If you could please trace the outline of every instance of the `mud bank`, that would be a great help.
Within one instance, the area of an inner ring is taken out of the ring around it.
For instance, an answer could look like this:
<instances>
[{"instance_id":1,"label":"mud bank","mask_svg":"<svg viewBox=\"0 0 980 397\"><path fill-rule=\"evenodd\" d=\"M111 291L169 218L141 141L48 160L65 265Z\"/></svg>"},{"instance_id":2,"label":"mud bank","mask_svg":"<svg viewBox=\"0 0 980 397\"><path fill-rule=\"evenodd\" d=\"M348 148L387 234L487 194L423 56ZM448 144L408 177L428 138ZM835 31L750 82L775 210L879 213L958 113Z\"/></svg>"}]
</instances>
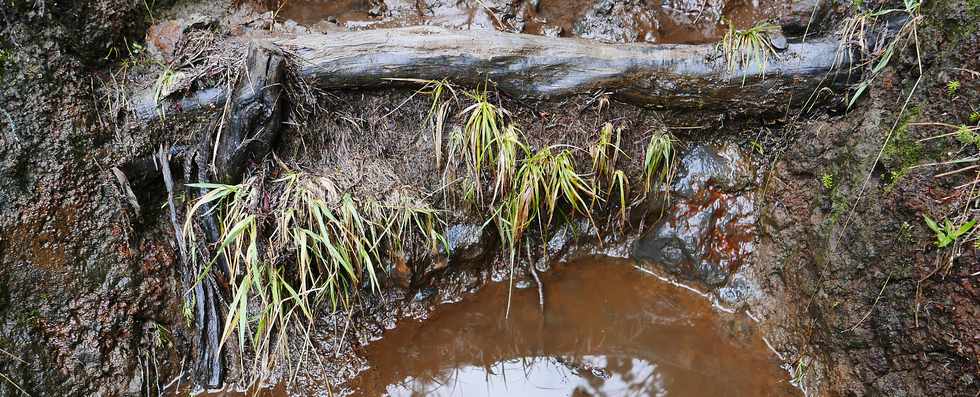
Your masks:
<instances>
[{"instance_id":1,"label":"mud bank","mask_svg":"<svg viewBox=\"0 0 980 397\"><path fill-rule=\"evenodd\" d=\"M977 5L969 1L923 3L918 57L912 45L902 45L850 112L842 91L820 94L824 101L807 110L759 113L655 110L588 93L538 102L494 93L491 102L510 111L507 120L520 126L531 148L560 144L589 149L605 122L623 128L620 168L632 183L632 197L642 197L644 151L653 132L669 131L679 138L678 175L671 187L671 200L636 200L625 223L618 220L615 205L601 210L593 228L580 220L557 221L548 235L531 235L535 256L517 262L516 282L535 290L533 269L547 272L552 260L602 252L635 257L649 270L693 286L723 309L750 315L803 390L812 395L975 395L978 389L978 253L969 243L939 248L921 215L941 220L974 209L976 197L958 188L977 176L949 165L921 166L976 155L976 147L961 143L940 124L972 125L978 102ZM2 7L0 194L0 370L0 395L141 395L207 385L214 373L202 368L202 330L185 298L191 286L170 213L183 215L198 193L188 186L214 155L201 144L223 129L221 111L191 116L169 109L160 122L142 124L127 107L132 93L150 90L179 73L198 73L191 86L165 86L164 97L205 87L235 87L243 79L225 72L247 60L241 38L265 38L397 24L402 16L437 25L481 25L492 29L623 42L709 43L720 38L722 15L746 24L769 19L780 22L787 37L800 37L799 9L781 10L767 2L747 13L745 6L694 2L577 2L582 10L553 16L553 2L489 2L485 5L373 2L365 20L358 2L342 2L322 22L291 23L250 5L101 1L77 5L15 1ZM432 101L412 88L379 88L323 92L294 90L302 85L287 76L283 102L281 127L267 154L241 159L242 173L271 186L288 174L281 165L331 180L339 189L361 199L403 197L437 208L445 208L446 251L409 246L401 262L385 262L380 292L364 288L351 312L319 308L308 346L292 338L296 352L305 352L304 365L272 367L267 382L290 382L289 390L345 391L343 384L372 366L366 346L404 318L425 319L436 306L511 276L497 231L484 226L487 214L433 194L445 186L445 169L432 154L445 153L428 124ZM220 356L226 388L243 388L252 374L250 350L226 349ZM834 3L813 30L827 36L843 17L902 5L867 1L861 10ZM150 159L166 145L177 182L170 204L163 177ZM448 106L444 133L465 128L465 100ZM579 172L588 173L589 150L573 152ZM222 291L213 306L224 315L234 296ZM218 272L214 284L217 292L235 283ZM439 15L470 13L439 24ZM254 207L271 200L265 193Z\"/></svg>"}]
</instances>

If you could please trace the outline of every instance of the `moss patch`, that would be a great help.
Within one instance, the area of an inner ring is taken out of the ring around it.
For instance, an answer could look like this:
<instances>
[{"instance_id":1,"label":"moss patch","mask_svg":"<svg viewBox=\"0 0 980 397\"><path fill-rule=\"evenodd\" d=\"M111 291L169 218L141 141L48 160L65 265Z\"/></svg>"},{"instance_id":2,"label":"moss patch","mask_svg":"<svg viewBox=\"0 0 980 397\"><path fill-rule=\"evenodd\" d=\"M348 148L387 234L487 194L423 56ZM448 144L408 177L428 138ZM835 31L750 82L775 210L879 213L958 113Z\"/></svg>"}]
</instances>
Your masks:
<instances>
[{"instance_id":1,"label":"moss patch","mask_svg":"<svg viewBox=\"0 0 980 397\"><path fill-rule=\"evenodd\" d=\"M924 158L924 151L923 146L910 136L909 124L920 116L921 109L917 107L911 109L909 112L900 122L893 133L891 138L885 147L882 154L882 164L889 170L886 176L888 184L884 190L889 191L907 175L911 167L919 163Z\"/></svg>"}]
</instances>

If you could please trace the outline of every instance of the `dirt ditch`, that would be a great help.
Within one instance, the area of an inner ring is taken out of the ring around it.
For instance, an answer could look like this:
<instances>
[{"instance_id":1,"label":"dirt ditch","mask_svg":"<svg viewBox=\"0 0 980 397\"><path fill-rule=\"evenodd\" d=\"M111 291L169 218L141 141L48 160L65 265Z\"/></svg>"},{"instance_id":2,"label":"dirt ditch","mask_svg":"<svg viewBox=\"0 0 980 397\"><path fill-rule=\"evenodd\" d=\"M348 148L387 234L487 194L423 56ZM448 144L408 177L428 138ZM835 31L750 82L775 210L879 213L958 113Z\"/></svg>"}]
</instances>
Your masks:
<instances>
[{"instance_id":1,"label":"dirt ditch","mask_svg":"<svg viewBox=\"0 0 980 397\"><path fill-rule=\"evenodd\" d=\"M781 1L736 1L726 2L682 1L594 1L590 0L560 1L422 1L417 2L356 0L333 2L298 0L287 2L278 12L279 17L295 21L314 30L325 31L340 29L365 29L419 25L435 25L461 29L490 29L520 33L560 37L577 37L610 42L635 42L696 44L717 42L727 30L729 22L739 28L747 28L758 22L782 17L793 18L809 18L810 14L819 15L826 10L812 8L813 4L792 5Z\"/></svg>"},{"instance_id":2,"label":"dirt ditch","mask_svg":"<svg viewBox=\"0 0 980 397\"><path fill-rule=\"evenodd\" d=\"M263 2L106 2L12 1L0 8L0 357L0 395L321 394L504 393L535 387L576 395L684 393L727 395L910 396L974 396L980 391L977 234L966 223L976 218L975 163L980 92L976 1L904 2L632 1L289 1L282 8ZM388 56L373 35L437 32L465 41L484 35L504 57L445 57L460 73L451 80L371 80L357 72L431 73L433 62L409 43L415 57ZM615 75L574 80L574 63L521 62L523 55L555 54L572 49L648 57L640 66L666 72L630 74L615 63ZM815 45L857 40L837 32L857 20L866 40L847 57L852 73L828 74L821 91L809 88L814 76L791 67ZM729 69L721 45L731 21L737 30L772 22L773 70L746 62ZM536 164L570 182L580 174L582 186L557 188L552 202L522 208L517 186ZM481 145L462 146L474 105L488 106L501 129ZM375 43L378 53L329 59L331 36ZM600 171L596 148L605 135L616 144L613 172ZM655 137L674 142L665 163L648 168ZM290 289L303 285L332 291L307 307ZM326 256L339 240L358 255ZM484 165L473 147L500 150ZM222 189L231 192L227 201L201 202ZM514 149L515 172L508 175L506 151ZM273 288L256 280L280 280L291 287ZM305 272L305 265L349 264ZM275 296L293 297L293 303L267 304ZM330 76L355 76L346 87ZM404 59L430 62L414 70ZM523 209L536 216L513 222ZM299 235L329 238L311 244ZM637 101L653 91L659 101ZM934 232L924 218L940 220Z\"/></svg>"}]
</instances>

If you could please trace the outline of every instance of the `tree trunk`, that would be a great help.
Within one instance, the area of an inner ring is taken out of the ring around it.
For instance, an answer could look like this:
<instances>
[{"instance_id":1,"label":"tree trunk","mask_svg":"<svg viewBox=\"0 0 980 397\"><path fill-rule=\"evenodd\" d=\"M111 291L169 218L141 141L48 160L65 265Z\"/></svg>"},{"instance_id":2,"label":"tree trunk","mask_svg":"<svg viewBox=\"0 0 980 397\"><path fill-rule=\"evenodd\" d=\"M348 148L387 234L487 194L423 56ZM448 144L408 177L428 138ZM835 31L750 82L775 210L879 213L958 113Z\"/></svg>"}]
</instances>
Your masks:
<instances>
[{"instance_id":1,"label":"tree trunk","mask_svg":"<svg viewBox=\"0 0 980 397\"><path fill-rule=\"evenodd\" d=\"M313 82L321 89L336 90L378 87L398 83L385 79L400 78L441 80L445 78L456 83L473 86L489 80L501 91L520 98L550 98L603 90L623 101L645 106L672 108L731 110L746 112L777 111L804 103L820 86L839 87L845 74L834 74L838 42L828 38L788 44L771 59L762 71L754 61L732 72L727 69L725 57L715 45L608 44L579 39L559 38L476 30L461 31L429 26L305 35L293 38L271 39L258 44L279 47L291 56L298 75ZM226 96L220 89L208 89L183 98L169 99L158 105L150 93L144 95L135 108L142 121L156 118L157 106L164 106L167 114L204 108L221 108Z\"/></svg>"}]
</instances>

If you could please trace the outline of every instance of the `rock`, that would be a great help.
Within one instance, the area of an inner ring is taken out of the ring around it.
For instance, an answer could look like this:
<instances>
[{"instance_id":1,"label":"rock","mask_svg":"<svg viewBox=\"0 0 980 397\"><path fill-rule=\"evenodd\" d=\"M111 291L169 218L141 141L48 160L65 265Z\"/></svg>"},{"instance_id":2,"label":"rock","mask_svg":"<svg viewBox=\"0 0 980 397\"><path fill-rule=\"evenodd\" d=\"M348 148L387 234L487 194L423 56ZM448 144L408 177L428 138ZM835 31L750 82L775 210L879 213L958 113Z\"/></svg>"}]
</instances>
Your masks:
<instances>
[{"instance_id":1,"label":"rock","mask_svg":"<svg viewBox=\"0 0 980 397\"><path fill-rule=\"evenodd\" d=\"M488 246L489 240L485 235L482 225L474 224L456 224L449 227L445 232L449 253L443 252L443 254L450 257L453 262L463 261L468 262L479 260L489 252Z\"/></svg>"},{"instance_id":2,"label":"rock","mask_svg":"<svg viewBox=\"0 0 980 397\"><path fill-rule=\"evenodd\" d=\"M719 287L725 284L732 273L738 270L741 260L751 252L756 219L751 193L743 191L755 181L746 168L747 164L734 146L728 146L716 151L703 144L691 149L682 159L682 172L671 191L675 198L667 212L668 216L634 244L633 254L637 259L649 261L661 266L671 273L685 280L699 282L710 287Z\"/></svg>"},{"instance_id":3,"label":"rock","mask_svg":"<svg viewBox=\"0 0 980 397\"><path fill-rule=\"evenodd\" d=\"M781 32L778 32L770 34L770 41L773 47L778 51L782 51L788 49L788 43L786 38Z\"/></svg>"},{"instance_id":4,"label":"rock","mask_svg":"<svg viewBox=\"0 0 980 397\"><path fill-rule=\"evenodd\" d=\"M418 302L425 301L434 296L440 291L436 288L432 287L427 287L419 290L413 297L413 301Z\"/></svg>"},{"instance_id":5,"label":"rock","mask_svg":"<svg viewBox=\"0 0 980 397\"><path fill-rule=\"evenodd\" d=\"M193 14L187 17L173 20L165 20L149 27L145 38L146 44L146 48L150 55L165 62L171 62L174 58L179 42L192 30L197 30L208 29L214 26L218 23L215 18L199 14Z\"/></svg>"},{"instance_id":6,"label":"rock","mask_svg":"<svg viewBox=\"0 0 980 397\"><path fill-rule=\"evenodd\" d=\"M731 276L730 280L722 287L718 289L718 296L721 302L731 306L738 306L747 302L750 298L761 299L764 295L751 275L745 275L745 267Z\"/></svg>"},{"instance_id":7,"label":"rock","mask_svg":"<svg viewBox=\"0 0 980 397\"><path fill-rule=\"evenodd\" d=\"M183 28L177 20L166 20L151 26L147 31L146 40L146 48L152 57L168 62L172 61L173 59L177 44L183 37Z\"/></svg>"},{"instance_id":8,"label":"rock","mask_svg":"<svg viewBox=\"0 0 980 397\"><path fill-rule=\"evenodd\" d=\"M576 35L583 38L607 42L617 42L621 43L638 41L639 35L635 16L643 12L643 2L635 0L622 1L610 0L597 0L579 20L575 22L572 29Z\"/></svg>"},{"instance_id":9,"label":"rock","mask_svg":"<svg viewBox=\"0 0 980 397\"><path fill-rule=\"evenodd\" d=\"M674 192L686 198L692 198L696 192L706 189L710 185L725 193L733 193L745 189L754 183L756 179L755 170L750 161L744 158L736 146L728 145L716 150L706 145L696 145L683 156L679 173L673 185Z\"/></svg>"},{"instance_id":10,"label":"rock","mask_svg":"<svg viewBox=\"0 0 980 397\"><path fill-rule=\"evenodd\" d=\"M795 0L791 6L789 12L780 18L778 23L783 29L784 33L794 36L803 35L809 29L809 35L822 29L820 25L827 13L831 0Z\"/></svg>"}]
</instances>

